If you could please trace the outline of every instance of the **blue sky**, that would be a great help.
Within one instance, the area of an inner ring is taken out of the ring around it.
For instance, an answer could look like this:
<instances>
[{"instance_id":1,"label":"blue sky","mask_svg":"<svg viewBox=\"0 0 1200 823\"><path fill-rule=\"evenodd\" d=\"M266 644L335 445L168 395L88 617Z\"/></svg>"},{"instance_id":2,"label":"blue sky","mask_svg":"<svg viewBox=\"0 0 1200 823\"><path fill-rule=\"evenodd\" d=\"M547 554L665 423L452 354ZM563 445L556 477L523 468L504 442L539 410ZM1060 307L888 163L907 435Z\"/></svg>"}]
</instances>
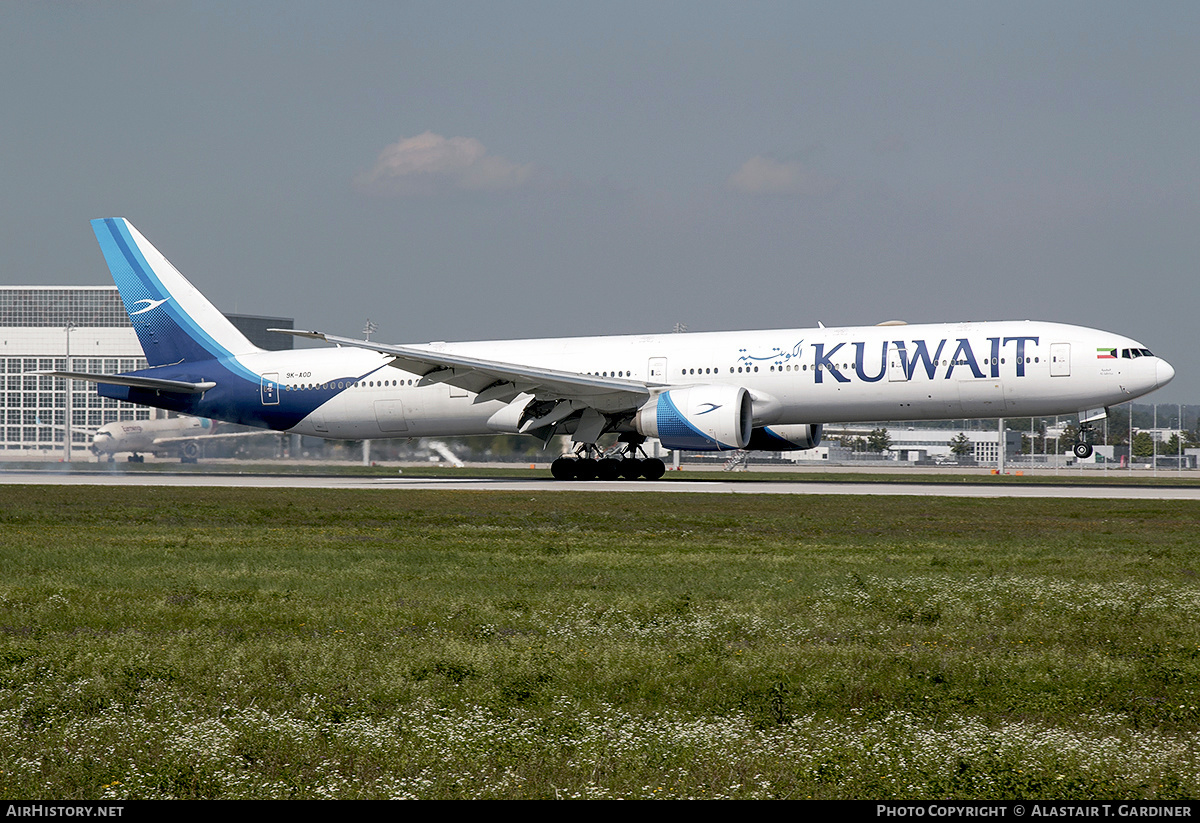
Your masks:
<instances>
[{"instance_id":1,"label":"blue sky","mask_svg":"<svg viewBox=\"0 0 1200 823\"><path fill-rule=\"evenodd\" d=\"M1200 5L1193 3L511 3L17 2L0 4L0 275L5 283L109 283L88 219L126 216L224 311L293 316L298 326L356 335L371 317L379 338L396 342L659 331L684 323L693 330L1009 318L1057 319L1129 334L1172 361L1180 376L1154 399L1200 403L1200 366L1194 353L1200 250Z\"/></svg>"}]
</instances>

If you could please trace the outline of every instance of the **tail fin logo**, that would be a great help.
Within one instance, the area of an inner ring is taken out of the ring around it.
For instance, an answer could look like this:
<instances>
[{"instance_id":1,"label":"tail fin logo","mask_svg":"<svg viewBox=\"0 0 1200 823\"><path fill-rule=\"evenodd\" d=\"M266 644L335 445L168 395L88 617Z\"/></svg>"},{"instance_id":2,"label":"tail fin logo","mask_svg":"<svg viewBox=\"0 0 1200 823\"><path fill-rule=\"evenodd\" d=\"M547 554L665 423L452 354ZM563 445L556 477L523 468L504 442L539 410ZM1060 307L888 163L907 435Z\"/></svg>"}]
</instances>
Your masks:
<instances>
[{"instance_id":1,"label":"tail fin logo","mask_svg":"<svg viewBox=\"0 0 1200 823\"><path fill-rule=\"evenodd\" d=\"M159 299L161 300L145 299L136 301L135 304L147 304L144 308L128 313L132 316L139 315L148 312L164 303L168 302L169 298Z\"/></svg>"}]
</instances>

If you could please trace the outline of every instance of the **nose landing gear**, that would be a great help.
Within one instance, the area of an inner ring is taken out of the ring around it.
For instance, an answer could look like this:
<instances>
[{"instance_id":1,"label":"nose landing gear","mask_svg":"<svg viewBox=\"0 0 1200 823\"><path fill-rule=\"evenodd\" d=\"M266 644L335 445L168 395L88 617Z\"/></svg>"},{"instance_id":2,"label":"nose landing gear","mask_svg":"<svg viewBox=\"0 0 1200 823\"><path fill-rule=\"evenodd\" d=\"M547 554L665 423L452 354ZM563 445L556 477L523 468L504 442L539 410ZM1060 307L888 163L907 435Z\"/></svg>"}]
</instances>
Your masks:
<instances>
[{"instance_id":1,"label":"nose landing gear","mask_svg":"<svg viewBox=\"0 0 1200 823\"><path fill-rule=\"evenodd\" d=\"M1080 423L1079 429L1073 448L1073 452L1076 458L1081 459L1086 459L1092 456L1094 450L1090 440L1095 428L1091 423Z\"/></svg>"}]
</instances>

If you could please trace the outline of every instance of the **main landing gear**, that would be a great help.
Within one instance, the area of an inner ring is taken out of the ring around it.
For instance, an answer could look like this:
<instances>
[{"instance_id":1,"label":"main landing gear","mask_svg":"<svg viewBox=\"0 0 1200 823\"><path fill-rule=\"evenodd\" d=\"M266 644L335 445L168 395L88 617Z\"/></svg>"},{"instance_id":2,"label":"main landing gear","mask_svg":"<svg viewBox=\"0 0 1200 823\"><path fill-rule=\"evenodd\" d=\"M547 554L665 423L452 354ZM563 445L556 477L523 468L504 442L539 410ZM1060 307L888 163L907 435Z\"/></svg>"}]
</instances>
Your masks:
<instances>
[{"instance_id":1,"label":"main landing gear","mask_svg":"<svg viewBox=\"0 0 1200 823\"><path fill-rule=\"evenodd\" d=\"M601 454L596 444L582 444L575 455L559 457L551 465L551 473L556 480L635 480L640 477L649 480L658 480L664 475L666 468L664 462L658 458L640 457L635 456L640 449L640 443L620 442L616 448Z\"/></svg>"},{"instance_id":2,"label":"main landing gear","mask_svg":"<svg viewBox=\"0 0 1200 823\"><path fill-rule=\"evenodd\" d=\"M1081 421L1073 448L1073 452L1076 458L1081 459L1086 459L1092 456L1093 450L1090 440L1095 428L1091 423L1082 423Z\"/></svg>"},{"instance_id":3,"label":"main landing gear","mask_svg":"<svg viewBox=\"0 0 1200 823\"><path fill-rule=\"evenodd\" d=\"M201 448L199 443L195 441L186 441L181 445L180 452L180 461L185 464L192 463L197 463L201 452Z\"/></svg>"}]
</instances>

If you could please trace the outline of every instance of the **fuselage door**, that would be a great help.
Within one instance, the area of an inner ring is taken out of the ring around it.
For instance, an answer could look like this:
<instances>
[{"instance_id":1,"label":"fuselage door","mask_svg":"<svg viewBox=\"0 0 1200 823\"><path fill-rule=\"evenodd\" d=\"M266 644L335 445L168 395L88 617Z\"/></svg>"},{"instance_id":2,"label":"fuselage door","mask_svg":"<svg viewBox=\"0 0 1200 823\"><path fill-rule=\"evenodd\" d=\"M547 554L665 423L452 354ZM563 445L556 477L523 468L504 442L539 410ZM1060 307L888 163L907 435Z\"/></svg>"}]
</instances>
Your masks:
<instances>
[{"instance_id":1,"label":"fuselage door","mask_svg":"<svg viewBox=\"0 0 1200 823\"><path fill-rule=\"evenodd\" d=\"M906 382L908 378L906 366L906 351L894 343L890 343L888 349L888 378L890 382Z\"/></svg>"},{"instance_id":2,"label":"fuselage door","mask_svg":"<svg viewBox=\"0 0 1200 823\"><path fill-rule=\"evenodd\" d=\"M1002 417L1006 407L1001 380L992 378L968 378L958 380L959 397L962 413L970 417Z\"/></svg>"},{"instance_id":3,"label":"fuselage door","mask_svg":"<svg viewBox=\"0 0 1200 823\"><path fill-rule=\"evenodd\" d=\"M266 373L261 376L260 391L260 396L262 405L275 405L279 404L279 396L278 373Z\"/></svg>"},{"instance_id":4,"label":"fuselage door","mask_svg":"<svg viewBox=\"0 0 1200 823\"><path fill-rule=\"evenodd\" d=\"M1070 376L1071 372L1070 359L1070 343L1055 343L1050 345L1050 376Z\"/></svg>"},{"instance_id":5,"label":"fuselage door","mask_svg":"<svg viewBox=\"0 0 1200 823\"><path fill-rule=\"evenodd\" d=\"M402 399L395 398L391 399L380 399L374 401L374 409L377 422L380 430L385 433L408 432L408 427L404 412L404 403Z\"/></svg>"},{"instance_id":6,"label":"fuselage door","mask_svg":"<svg viewBox=\"0 0 1200 823\"><path fill-rule=\"evenodd\" d=\"M666 382L667 362L667 358L663 357L655 357L649 359L647 377L647 382L657 382L661 383Z\"/></svg>"}]
</instances>

